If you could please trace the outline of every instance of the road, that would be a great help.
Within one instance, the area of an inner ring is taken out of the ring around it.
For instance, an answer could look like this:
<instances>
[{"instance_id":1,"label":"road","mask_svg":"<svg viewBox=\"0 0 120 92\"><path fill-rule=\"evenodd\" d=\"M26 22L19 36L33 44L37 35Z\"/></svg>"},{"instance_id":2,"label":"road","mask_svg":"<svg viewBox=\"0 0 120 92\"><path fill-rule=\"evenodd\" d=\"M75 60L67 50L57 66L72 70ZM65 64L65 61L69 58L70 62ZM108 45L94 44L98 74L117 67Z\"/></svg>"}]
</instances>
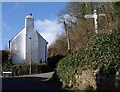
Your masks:
<instances>
[{"instance_id":1,"label":"road","mask_svg":"<svg viewBox=\"0 0 120 92\"><path fill-rule=\"evenodd\" d=\"M53 74L53 72L51 72L42 74L31 75L16 77L6 77L2 78L2 91L35 91L44 92L42 91L47 92L52 92L56 90L56 91L61 90L60 87L55 86L55 85L50 82L49 83L49 78L50 80Z\"/></svg>"}]
</instances>

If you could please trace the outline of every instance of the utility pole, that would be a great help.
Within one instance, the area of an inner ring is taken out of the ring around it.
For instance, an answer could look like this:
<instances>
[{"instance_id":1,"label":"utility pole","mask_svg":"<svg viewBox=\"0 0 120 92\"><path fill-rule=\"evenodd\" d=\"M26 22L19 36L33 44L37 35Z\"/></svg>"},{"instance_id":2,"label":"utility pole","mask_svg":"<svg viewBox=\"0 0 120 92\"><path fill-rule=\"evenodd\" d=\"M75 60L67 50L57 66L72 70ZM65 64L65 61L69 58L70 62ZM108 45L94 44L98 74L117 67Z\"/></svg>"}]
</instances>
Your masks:
<instances>
[{"instance_id":1,"label":"utility pole","mask_svg":"<svg viewBox=\"0 0 120 92\"><path fill-rule=\"evenodd\" d=\"M94 18L95 30L96 35L98 32L98 16L105 16L105 14L97 14L97 10L94 10L94 14L87 14L83 17L88 18Z\"/></svg>"},{"instance_id":2,"label":"utility pole","mask_svg":"<svg viewBox=\"0 0 120 92\"><path fill-rule=\"evenodd\" d=\"M66 33L67 39L68 48L68 52L69 54L71 50L70 49L70 43L69 32L68 28L65 21L64 20L64 25Z\"/></svg>"},{"instance_id":3,"label":"utility pole","mask_svg":"<svg viewBox=\"0 0 120 92\"><path fill-rule=\"evenodd\" d=\"M32 57L32 44L31 37L29 37L30 41L30 60L29 64L30 64L29 72L31 75L31 69Z\"/></svg>"},{"instance_id":4,"label":"utility pole","mask_svg":"<svg viewBox=\"0 0 120 92\"><path fill-rule=\"evenodd\" d=\"M72 24L73 26L75 22L76 24L76 18L71 16L67 14L63 16L63 21L61 22L63 22L66 33L67 41L68 49L68 53L72 52L71 51L70 41L70 37L69 32L70 34L70 29L68 28L72 27Z\"/></svg>"}]
</instances>

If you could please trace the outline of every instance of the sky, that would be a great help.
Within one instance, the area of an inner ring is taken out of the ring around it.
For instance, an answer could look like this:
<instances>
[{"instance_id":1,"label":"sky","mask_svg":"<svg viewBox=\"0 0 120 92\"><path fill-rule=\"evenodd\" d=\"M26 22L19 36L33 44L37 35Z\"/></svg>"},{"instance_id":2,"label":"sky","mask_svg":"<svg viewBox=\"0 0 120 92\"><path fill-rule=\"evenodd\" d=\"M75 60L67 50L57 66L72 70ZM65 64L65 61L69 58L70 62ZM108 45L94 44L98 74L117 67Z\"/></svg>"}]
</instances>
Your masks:
<instances>
[{"instance_id":1,"label":"sky","mask_svg":"<svg viewBox=\"0 0 120 92\"><path fill-rule=\"evenodd\" d=\"M11 39L24 28L24 25L25 17L31 13L32 13L33 17L34 17L34 21L35 29L48 41L49 45L53 43L57 38L57 36L61 34L64 30L63 25L59 23L58 22L58 13L66 6L67 2L2 2L2 48L0 48L0 49L4 49L8 44L9 40Z\"/></svg>"}]
</instances>

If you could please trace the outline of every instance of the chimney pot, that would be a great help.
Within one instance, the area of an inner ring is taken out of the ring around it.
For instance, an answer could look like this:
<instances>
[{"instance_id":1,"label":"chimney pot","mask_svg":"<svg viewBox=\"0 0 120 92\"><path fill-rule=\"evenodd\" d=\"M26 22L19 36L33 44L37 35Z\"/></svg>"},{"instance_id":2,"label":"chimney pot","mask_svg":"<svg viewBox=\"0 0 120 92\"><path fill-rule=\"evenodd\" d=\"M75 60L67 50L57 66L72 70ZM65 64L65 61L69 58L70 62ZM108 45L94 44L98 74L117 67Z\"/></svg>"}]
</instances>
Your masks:
<instances>
[{"instance_id":1,"label":"chimney pot","mask_svg":"<svg viewBox=\"0 0 120 92\"><path fill-rule=\"evenodd\" d=\"M32 16L32 13L29 14Z\"/></svg>"}]
</instances>

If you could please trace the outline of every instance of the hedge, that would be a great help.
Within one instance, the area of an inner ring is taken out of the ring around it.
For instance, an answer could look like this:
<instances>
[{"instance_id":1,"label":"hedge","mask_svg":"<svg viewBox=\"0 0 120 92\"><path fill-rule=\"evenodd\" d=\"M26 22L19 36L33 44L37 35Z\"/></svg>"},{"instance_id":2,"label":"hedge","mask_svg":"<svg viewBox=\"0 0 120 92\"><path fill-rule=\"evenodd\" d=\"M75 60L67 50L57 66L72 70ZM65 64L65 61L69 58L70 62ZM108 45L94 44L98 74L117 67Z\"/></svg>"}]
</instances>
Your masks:
<instances>
[{"instance_id":1,"label":"hedge","mask_svg":"<svg viewBox=\"0 0 120 92\"><path fill-rule=\"evenodd\" d=\"M106 34L99 34L99 35L95 37L95 41L90 44L88 52L89 52L89 54L88 58L91 63L90 63L93 69L95 69L99 67L100 69L101 74L105 76L110 76L115 74L118 69L120 69L120 31L113 31L112 33Z\"/></svg>"},{"instance_id":2,"label":"hedge","mask_svg":"<svg viewBox=\"0 0 120 92\"><path fill-rule=\"evenodd\" d=\"M61 85L65 88L74 87L75 83L75 80L74 75L77 73L81 74L81 71L79 69L80 65L84 64L84 61L81 61L85 58L84 54L84 50L82 49L78 52L76 52L68 55L68 56L61 60L60 61L58 64L57 70L57 74L60 79L61 82L62 80L63 85ZM69 86L70 79L72 82L73 83Z\"/></svg>"},{"instance_id":3,"label":"hedge","mask_svg":"<svg viewBox=\"0 0 120 92\"><path fill-rule=\"evenodd\" d=\"M13 65L11 69L12 71L12 75L15 76L24 75L28 75L30 70L30 66L29 64L16 64L18 65ZM44 63L33 63L31 66L32 67L31 70L31 74L37 74L46 72L50 71L50 68Z\"/></svg>"},{"instance_id":4,"label":"hedge","mask_svg":"<svg viewBox=\"0 0 120 92\"><path fill-rule=\"evenodd\" d=\"M8 50L0 50L0 57L2 57L2 64L9 59L9 57L10 51Z\"/></svg>"},{"instance_id":5,"label":"hedge","mask_svg":"<svg viewBox=\"0 0 120 92\"><path fill-rule=\"evenodd\" d=\"M115 75L116 71L118 71L120 68L120 31L114 31L110 33L102 33L97 35L91 40L90 41L86 46L82 48L78 51L74 53L70 54L61 60L60 61L58 64L57 70L57 74L59 78L62 83L64 88L74 88L76 87L75 74L77 74L81 75L81 71L83 71L86 67L86 69L90 69L95 70L99 68L100 70L100 74L103 76L109 77L110 76ZM71 80L71 84L70 82Z\"/></svg>"},{"instance_id":6,"label":"hedge","mask_svg":"<svg viewBox=\"0 0 120 92\"><path fill-rule=\"evenodd\" d=\"M0 56L2 59L1 61L0 59L0 63L2 67L1 66L2 71L7 71L11 70L12 64L13 66L12 61L10 57L10 53L12 53L8 50L0 50Z\"/></svg>"}]
</instances>

